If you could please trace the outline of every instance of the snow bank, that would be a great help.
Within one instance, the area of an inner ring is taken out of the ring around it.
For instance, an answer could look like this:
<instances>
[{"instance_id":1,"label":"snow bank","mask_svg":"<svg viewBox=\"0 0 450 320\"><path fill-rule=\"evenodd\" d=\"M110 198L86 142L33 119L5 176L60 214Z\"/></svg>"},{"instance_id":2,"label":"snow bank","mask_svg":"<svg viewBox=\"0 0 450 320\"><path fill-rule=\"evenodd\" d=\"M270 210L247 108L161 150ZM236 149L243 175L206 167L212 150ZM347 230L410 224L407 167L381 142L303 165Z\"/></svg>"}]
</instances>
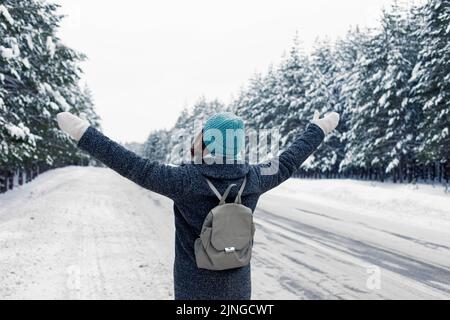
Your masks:
<instances>
[{"instance_id":1,"label":"snow bank","mask_svg":"<svg viewBox=\"0 0 450 320\"><path fill-rule=\"evenodd\" d=\"M450 227L450 193L446 193L444 187L421 184L413 185L348 180L314 180L292 179L282 184L279 188L272 190L272 194L294 198L304 201L317 203L365 215L374 216L385 219L419 226L448 231Z\"/></svg>"}]
</instances>

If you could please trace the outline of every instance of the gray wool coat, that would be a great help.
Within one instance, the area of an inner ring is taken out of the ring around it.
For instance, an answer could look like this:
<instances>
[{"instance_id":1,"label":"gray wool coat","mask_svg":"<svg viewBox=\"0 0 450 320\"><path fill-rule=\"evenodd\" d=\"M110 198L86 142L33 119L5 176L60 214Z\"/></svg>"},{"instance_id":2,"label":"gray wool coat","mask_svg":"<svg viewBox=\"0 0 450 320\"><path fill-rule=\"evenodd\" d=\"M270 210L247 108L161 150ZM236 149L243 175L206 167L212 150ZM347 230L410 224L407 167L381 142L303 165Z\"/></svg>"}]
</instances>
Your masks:
<instances>
[{"instance_id":1,"label":"gray wool coat","mask_svg":"<svg viewBox=\"0 0 450 320\"><path fill-rule=\"evenodd\" d=\"M256 165L242 164L186 164L178 166L166 165L140 157L105 136L93 127L89 127L78 143L79 147L121 175L133 181L144 188L168 197L174 201L175 227L175 247L174 280L175 299L207 299L234 300L251 298L251 270L250 265L240 268L223 271L213 271L197 268L194 253L194 242L199 237L204 219L212 208L218 205L218 200L207 184L204 177L208 177L222 194L229 184L236 183L239 187L246 175L247 182L242 199L244 205L254 210L261 195L289 178L314 151L324 139L324 132L316 124L309 124L307 128L278 159L278 171L270 175L261 174L262 169L276 162ZM234 200L237 194L238 188L233 188L228 197L227 202Z\"/></svg>"}]
</instances>

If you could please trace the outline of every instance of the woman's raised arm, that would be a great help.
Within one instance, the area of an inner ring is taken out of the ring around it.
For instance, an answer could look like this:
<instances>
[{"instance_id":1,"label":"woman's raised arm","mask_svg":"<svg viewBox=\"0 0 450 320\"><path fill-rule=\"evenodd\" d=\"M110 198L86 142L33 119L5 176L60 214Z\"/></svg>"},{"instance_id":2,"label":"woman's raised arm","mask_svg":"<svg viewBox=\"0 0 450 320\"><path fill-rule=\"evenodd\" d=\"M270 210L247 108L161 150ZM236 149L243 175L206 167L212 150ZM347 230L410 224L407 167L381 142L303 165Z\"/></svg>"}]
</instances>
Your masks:
<instances>
[{"instance_id":1,"label":"woman's raised arm","mask_svg":"<svg viewBox=\"0 0 450 320\"><path fill-rule=\"evenodd\" d=\"M335 129L339 121L339 114L333 112L320 119L318 113L316 112L313 119L305 131L293 142L291 146L278 157L267 163L257 165L259 170L261 185L261 194L277 186L292 176L293 174L301 165L317 148L321 143L326 135Z\"/></svg>"},{"instance_id":2,"label":"woman's raised arm","mask_svg":"<svg viewBox=\"0 0 450 320\"><path fill-rule=\"evenodd\" d=\"M96 129L90 126L88 122L77 117L69 113L65 112L57 115L57 120L60 128L71 136L74 140L78 141L78 147L87 152L101 162L121 175L145 188L173 199L180 198L187 194L189 190L190 182L188 170L188 166L176 166L161 164L156 161L152 161L141 157L108 138Z\"/></svg>"}]
</instances>

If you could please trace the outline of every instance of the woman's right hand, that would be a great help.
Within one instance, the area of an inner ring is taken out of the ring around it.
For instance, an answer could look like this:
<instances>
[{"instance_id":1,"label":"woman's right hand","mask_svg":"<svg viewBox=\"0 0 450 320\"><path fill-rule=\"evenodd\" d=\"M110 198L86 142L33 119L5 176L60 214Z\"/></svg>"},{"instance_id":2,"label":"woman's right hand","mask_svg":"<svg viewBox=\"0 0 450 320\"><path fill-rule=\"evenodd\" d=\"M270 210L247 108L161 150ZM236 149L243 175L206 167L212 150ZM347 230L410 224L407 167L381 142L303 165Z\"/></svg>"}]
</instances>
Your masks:
<instances>
[{"instance_id":1,"label":"woman's right hand","mask_svg":"<svg viewBox=\"0 0 450 320\"><path fill-rule=\"evenodd\" d=\"M89 123L85 120L81 119L78 117L68 112L57 113L57 120L59 128L66 133L72 138L77 141L79 141L89 126Z\"/></svg>"}]
</instances>

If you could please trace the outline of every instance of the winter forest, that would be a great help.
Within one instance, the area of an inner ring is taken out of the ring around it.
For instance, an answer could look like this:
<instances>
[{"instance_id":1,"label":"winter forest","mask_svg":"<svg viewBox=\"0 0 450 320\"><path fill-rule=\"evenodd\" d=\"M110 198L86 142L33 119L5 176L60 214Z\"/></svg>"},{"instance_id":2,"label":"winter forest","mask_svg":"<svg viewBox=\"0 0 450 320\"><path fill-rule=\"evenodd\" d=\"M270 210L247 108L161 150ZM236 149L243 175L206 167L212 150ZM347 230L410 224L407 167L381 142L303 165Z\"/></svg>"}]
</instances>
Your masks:
<instances>
[{"instance_id":1,"label":"winter forest","mask_svg":"<svg viewBox=\"0 0 450 320\"><path fill-rule=\"evenodd\" d=\"M71 140L57 128L55 117L56 113L69 110L90 120L93 125L98 126L98 118L93 109L93 101L89 89L80 87L79 82L81 75L79 64L85 57L81 54L63 45L57 37L56 32L62 17L57 14L57 5L42 1L32 0L0 0L0 190L4 190L15 184L27 182L39 173L50 168L73 164L81 164L87 161L86 156L79 152Z\"/></svg>"},{"instance_id":2,"label":"winter forest","mask_svg":"<svg viewBox=\"0 0 450 320\"><path fill-rule=\"evenodd\" d=\"M346 37L335 42L318 40L312 54L306 55L300 44L301 32L296 35L293 46L278 65L272 66L263 74L254 75L229 106L223 106L217 101L208 102L202 99L190 110L183 111L173 129L169 131L158 131L151 133L143 149L144 156L164 161L177 142L169 138L178 136L174 132L181 129L191 130L193 118L204 118L219 109L228 108L243 117L249 127L256 129L279 128L282 136L280 149L286 148L305 127L312 117L315 109L324 112L335 111L341 114L341 122L338 128L300 170L299 175L313 177L348 177L380 180L391 179L395 182L414 182L420 180L449 181L450 174L450 1L432 0L422 6L404 7L396 4L381 14L379 27L375 29L352 28Z\"/></svg>"},{"instance_id":3,"label":"winter forest","mask_svg":"<svg viewBox=\"0 0 450 320\"><path fill-rule=\"evenodd\" d=\"M178 142L175 138L178 130L192 130L194 119L202 119L219 110L230 109L244 118L249 128L260 129L279 128L282 137L280 149L286 148L307 125L316 109L322 112L335 111L341 114L341 122L338 128L298 172L298 176L335 178L342 177L400 182L432 181L449 182L450 176L450 2L446 0L430 0L423 5L408 6L395 5L381 13L379 27L372 29L353 27L344 38L333 41L319 39L311 53L306 53L301 44L301 29L296 36L292 46L277 64L270 66L266 72L254 75L229 104L201 99L191 108L184 109L172 129L151 132L144 146L132 145L133 149L154 160L167 161ZM62 44L56 35L62 17L57 14L57 5L37 0L0 0L0 191L5 191L13 185L28 181L43 170L73 164L86 165L90 159L77 150L73 142L56 127L55 114L69 110L99 127L99 119L94 110L93 98L89 89L79 84L82 74L80 64L84 55Z\"/></svg>"}]
</instances>

